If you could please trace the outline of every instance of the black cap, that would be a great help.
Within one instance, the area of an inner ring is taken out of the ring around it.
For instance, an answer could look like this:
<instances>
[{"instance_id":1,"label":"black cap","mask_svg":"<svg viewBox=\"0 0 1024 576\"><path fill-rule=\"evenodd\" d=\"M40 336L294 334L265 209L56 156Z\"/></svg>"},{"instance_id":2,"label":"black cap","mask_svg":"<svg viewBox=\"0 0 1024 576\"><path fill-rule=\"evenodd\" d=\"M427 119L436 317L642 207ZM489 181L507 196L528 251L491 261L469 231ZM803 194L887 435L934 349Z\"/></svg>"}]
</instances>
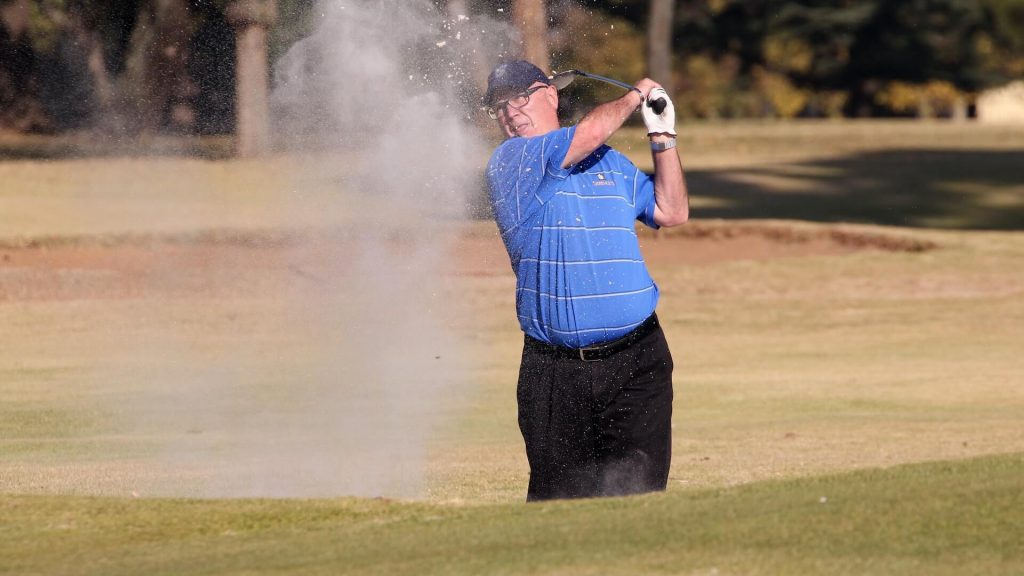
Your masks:
<instances>
[{"instance_id":1,"label":"black cap","mask_svg":"<svg viewBox=\"0 0 1024 576\"><path fill-rule=\"evenodd\" d=\"M550 85L550 79L536 65L524 60L516 60L514 61L504 62L495 67L488 77L488 85L484 103L488 105L493 104L495 97L503 92L516 93L524 91L537 82Z\"/></svg>"}]
</instances>

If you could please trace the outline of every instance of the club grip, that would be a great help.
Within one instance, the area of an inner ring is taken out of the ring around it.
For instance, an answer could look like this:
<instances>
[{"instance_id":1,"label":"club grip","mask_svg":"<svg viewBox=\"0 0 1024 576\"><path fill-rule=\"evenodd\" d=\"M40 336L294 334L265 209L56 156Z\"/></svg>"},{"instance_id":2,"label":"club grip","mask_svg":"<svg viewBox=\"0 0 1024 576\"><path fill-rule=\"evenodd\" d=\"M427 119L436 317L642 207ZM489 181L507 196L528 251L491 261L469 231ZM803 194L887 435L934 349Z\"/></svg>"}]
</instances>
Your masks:
<instances>
[{"instance_id":1,"label":"club grip","mask_svg":"<svg viewBox=\"0 0 1024 576\"><path fill-rule=\"evenodd\" d=\"M659 98L648 102L648 106L652 109L654 113L659 115L666 109L667 103L664 98Z\"/></svg>"}]
</instances>

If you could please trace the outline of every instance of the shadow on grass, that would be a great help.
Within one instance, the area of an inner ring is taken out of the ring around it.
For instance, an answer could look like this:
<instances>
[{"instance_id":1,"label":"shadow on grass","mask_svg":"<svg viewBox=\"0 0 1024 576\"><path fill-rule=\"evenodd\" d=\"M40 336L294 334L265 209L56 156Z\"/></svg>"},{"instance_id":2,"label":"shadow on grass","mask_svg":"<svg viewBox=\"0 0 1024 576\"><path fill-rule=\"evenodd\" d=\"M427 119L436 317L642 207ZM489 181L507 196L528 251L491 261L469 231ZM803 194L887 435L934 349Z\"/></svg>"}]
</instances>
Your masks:
<instances>
[{"instance_id":1,"label":"shadow on grass","mask_svg":"<svg viewBox=\"0 0 1024 576\"><path fill-rule=\"evenodd\" d=\"M894 149L861 153L832 159L720 170L688 171L687 180L694 204L694 216L698 218L792 219L825 222L847 222L934 228L1008 230L1024 229L1024 151L932 150Z\"/></svg>"}]
</instances>

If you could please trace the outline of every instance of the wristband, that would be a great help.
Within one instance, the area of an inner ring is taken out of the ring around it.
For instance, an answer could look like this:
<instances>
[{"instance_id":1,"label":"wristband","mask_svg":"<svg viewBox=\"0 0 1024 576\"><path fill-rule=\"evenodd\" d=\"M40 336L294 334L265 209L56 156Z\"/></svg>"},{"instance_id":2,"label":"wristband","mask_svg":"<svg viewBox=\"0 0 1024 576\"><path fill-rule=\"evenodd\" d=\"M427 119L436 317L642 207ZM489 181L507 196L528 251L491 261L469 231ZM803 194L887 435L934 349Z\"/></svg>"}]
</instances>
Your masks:
<instances>
[{"instance_id":1,"label":"wristband","mask_svg":"<svg viewBox=\"0 0 1024 576\"><path fill-rule=\"evenodd\" d=\"M641 100L640 103L636 109L640 109L640 106L642 106L645 100L645 96L641 90L634 86L630 89L634 91L640 96Z\"/></svg>"},{"instance_id":2,"label":"wristband","mask_svg":"<svg viewBox=\"0 0 1024 576\"><path fill-rule=\"evenodd\" d=\"M677 142L675 138L673 138L663 142L650 141L651 150L656 151L662 151L672 149L676 147Z\"/></svg>"}]
</instances>

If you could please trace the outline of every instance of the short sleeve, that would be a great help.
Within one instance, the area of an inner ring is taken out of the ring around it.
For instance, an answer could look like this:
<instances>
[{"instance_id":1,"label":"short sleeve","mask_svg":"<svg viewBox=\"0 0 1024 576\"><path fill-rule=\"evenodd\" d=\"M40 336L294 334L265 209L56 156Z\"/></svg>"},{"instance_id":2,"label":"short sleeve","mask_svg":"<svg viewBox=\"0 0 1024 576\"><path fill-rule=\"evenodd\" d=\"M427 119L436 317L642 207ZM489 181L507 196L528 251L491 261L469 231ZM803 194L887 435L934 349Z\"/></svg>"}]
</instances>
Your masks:
<instances>
[{"instance_id":1,"label":"short sleeve","mask_svg":"<svg viewBox=\"0 0 1024 576\"><path fill-rule=\"evenodd\" d=\"M529 138L515 137L504 142L495 150L488 164L487 176L491 202L499 227L503 232L515 227L546 202L554 192L555 187L543 185L546 179L563 180L570 174L570 170L561 168L571 142L576 127L560 128L541 136Z\"/></svg>"},{"instance_id":2,"label":"short sleeve","mask_svg":"<svg viewBox=\"0 0 1024 576\"><path fill-rule=\"evenodd\" d=\"M656 203L654 182L651 176L636 168L636 175L634 179L634 183L636 188L635 199L635 207L637 211L636 218L649 227L656 229L661 228L655 221L655 211Z\"/></svg>"}]
</instances>

